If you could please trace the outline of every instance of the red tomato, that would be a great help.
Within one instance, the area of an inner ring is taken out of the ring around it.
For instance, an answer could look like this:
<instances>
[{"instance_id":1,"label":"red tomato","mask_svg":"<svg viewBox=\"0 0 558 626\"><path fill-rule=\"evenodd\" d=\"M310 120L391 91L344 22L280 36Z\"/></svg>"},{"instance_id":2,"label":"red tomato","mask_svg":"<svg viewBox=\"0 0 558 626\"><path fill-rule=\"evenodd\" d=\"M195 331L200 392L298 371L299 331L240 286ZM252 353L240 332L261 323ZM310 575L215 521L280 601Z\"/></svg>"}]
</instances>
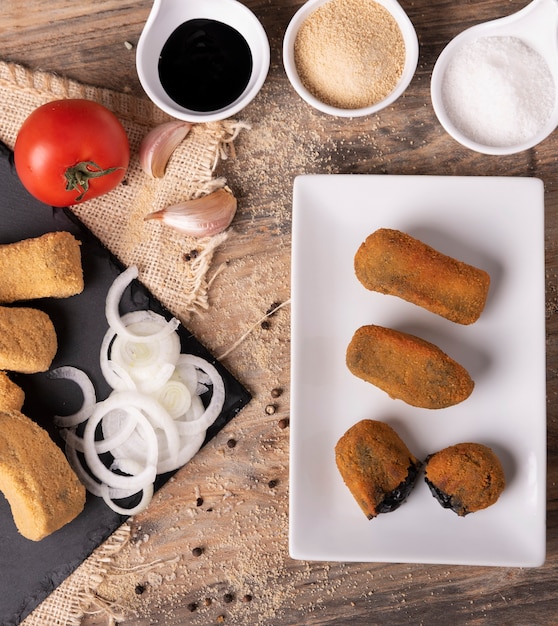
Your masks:
<instances>
[{"instance_id":1,"label":"red tomato","mask_svg":"<svg viewBox=\"0 0 558 626\"><path fill-rule=\"evenodd\" d=\"M61 207L83 202L112 190L122 181L129 163L129 142L123 126L112 112L96 102L80 99L66 99L51 102L41 106L32 112L22 125L18 134L14 150L14 160L17 173L22 183L33 196L50 206Z\"/></svg>"}]
</instances>

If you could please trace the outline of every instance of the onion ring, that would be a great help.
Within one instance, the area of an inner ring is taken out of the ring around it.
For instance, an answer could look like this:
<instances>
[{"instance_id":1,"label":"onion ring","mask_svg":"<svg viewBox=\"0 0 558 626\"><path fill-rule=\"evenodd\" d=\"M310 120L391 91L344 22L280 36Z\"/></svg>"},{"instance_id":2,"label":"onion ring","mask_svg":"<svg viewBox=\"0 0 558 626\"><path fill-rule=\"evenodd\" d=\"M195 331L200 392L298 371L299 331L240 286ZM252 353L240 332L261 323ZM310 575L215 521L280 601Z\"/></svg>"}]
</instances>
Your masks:
<instances>
[{"instance_id":1,"label":"onion ring","mask_svg":"<svg viewBox=\"0 0 558 626\"><path fill-rule=\"evenodd\" d=\"M135 334L128 330L126 326L123 322L119 312L119 305L125 290L132 281L138 277L138 268L135 266L130 266L118 276L116 278L111 285L106 297L105 314L110 327L112 328L119 334L135 341L150 341L156 338L158 339L174 331L180 323L178 319L173 318L159 331L154 335L144 336Z\"/></svg>"},{"instance_id":2,"label":"onion ring","mask_svg":"<svg viewBox=\"0 0 558 626\"><path fill-rule=\"evenodd\" d=\"M83 436L84 454L87 464L94 476L110 487L121 487L126 489L139 488L144 484L155 480L158 451L156 435L148 419L140 412L133 414L133 418L137 420L137 424L143 430L148 447L145 466L139 474L132 476L125 476L116 474L106 467L100 459L95 448L95 430L107 412L112 409L109 402L105 400L97 405L96 409L90 417L86 425Z\"/></svg>"},{"instance_id":3,"label":"onion ring","mask_svg":"<svg viewBox=\"0 0 558 626\"><path fill-rule=\"evenodd\" d=\"M54 418L55 424L60 427L69 427L78 425L87 419L93 410L96 403L96 395L94 387L89 377L81 370L72 366L62 366L48 372L48 377L54 379L64 379L72 381L80 387L83 397L82 407L76 412L67 416L55 415Z\"/></svg>"},{"instance_id":4,"label":"onion ring","mask_svg":"<svg viewBox=\"0 0 558 626\"><path fill-rule=\"evenodd\" d=\"M140 501L136 506L129 508L121 507L113 501L120 498L129 497L129 495L135 495L135 493L139 493L140 489L136 490L133 494L129 494L127 491L120 495L114 489L110 489L106 484L100 484L100 495L108 506L114 511L119 514L127 516L131 516L139 513L146 509L152 498L154 491L153 483L147 483L141 488L142 496Z\"/></svg>"},{"instance_id":5,"label":"onion ring","mask_svg":"<svg viewBox=\"0 0 558 626\"><path fill-rule=\"evenodd\" d=\"M209 405L203 413L198 419L191 421L178 421L177 425L180 435L192 435L196 434L212 425L223 408L225 397L225 389L223 379L215 367L206 360L195 355L183 354L180 358L185 362L194 365L195 367L204 371L211 379L213 389Z\"/></svg>"}]
</instances>

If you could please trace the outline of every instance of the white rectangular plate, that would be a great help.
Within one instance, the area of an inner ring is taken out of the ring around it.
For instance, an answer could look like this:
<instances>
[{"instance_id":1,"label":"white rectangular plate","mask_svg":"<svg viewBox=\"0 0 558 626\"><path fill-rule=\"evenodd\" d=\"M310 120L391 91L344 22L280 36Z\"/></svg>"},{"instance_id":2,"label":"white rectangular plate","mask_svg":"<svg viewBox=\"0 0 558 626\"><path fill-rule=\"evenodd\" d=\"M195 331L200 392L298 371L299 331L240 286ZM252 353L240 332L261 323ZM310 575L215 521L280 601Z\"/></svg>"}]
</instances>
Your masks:
<instances>
[{"instance_id":1,"label":"white rectangular plate","mask_svg":"<svg viewBox=\"0 0 558 626\"><path fill-rule=\"evenodd\" d=\"M292 381L290 487L290 554L295 559L339 561L433 563L512 566L538 566L544 563L546 536L546 421L544 281L544 198L542 181L533 178L336 175L299 176L294 183L292 261ZM500 456L508 483L500 499L491 507L463 517L439 506L421 476L405 503L397 510L368 521L342 480L335 463L334 446L349 426L364 418L386 421L395 428L415 456L422 460L435 451L460 442L474 441L488 445ZM364 238L381 226L402 230L444 253L488 271L492 280L486 307L477 323L460 326L395 297L367 291L354 276L354 255ZM430 410L411 407L352 375L345 365L345 351L355 330L364 324L378 324L411 332L439 346L468 370L476 385L469 399L448 409Z\"/></svg>"}]
</instances>

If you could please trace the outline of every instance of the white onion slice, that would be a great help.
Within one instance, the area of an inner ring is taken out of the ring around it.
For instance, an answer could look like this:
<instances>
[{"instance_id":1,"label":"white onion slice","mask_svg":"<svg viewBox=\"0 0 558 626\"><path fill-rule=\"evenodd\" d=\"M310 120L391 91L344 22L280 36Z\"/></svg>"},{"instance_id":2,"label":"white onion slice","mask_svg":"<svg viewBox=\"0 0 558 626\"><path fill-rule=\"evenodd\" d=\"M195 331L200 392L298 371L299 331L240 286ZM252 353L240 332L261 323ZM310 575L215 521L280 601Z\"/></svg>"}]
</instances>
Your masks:
<instances>
[{"instance_id":1,"label":"white onion slice","mask_svg":"<svg viewBox=\"0 0 558 626\"><path fill-rule=\"evenodd\" d=\"M169 413L174 420L187 413L191 405L192 400L192 396L187 386L183 382L176 380L168 380L164 385L159 388L155 394L156 398Z\"/></svg>"},{"instance_id":2,"label":"white onion slice","mask_svg":"<svg viewBox=\"0 0 558 626\"><path fill-rule=\"evenodd\" d=\"M130 516L140 513L147 508L153 496L154 491L154 487L153 483L146 483L141 491L142 491L142 496L140 502L135 506L130 508L122 507L114 502L115 499L129 497L127 490L122 493L126 495L120 494L116 491L109 488L105 483L100 486L100 494L104 501L112 510L121 515ZM139 489L132 494L139 493Z\"/></svg>"},{"instance_id":3,"label":"white onion slice","mask_svg":"<svg viewBox=\"0 0 558 626\"><path fill-rule=\"evenodd\" d=\"M95 430L106 414L114 408L108 400L99 403L87 423L83 433L84 454L87 464L95 476L102 482L111 487L120 487L126 489L141 489L143 484L155 481L158 453L157 440L154 429L147 418L140 412L133 414L133 418L137 421L137 425L141 428L148 446L143 470L135 476L124 476L116 474L106 467L99 457L95 447Z\"/></svg>"},{"instance_id":4,"label":"white onion slice","mask_svg":"<svg viewBox=\"0 0 558 626\"><path fill-rule=\"evenodd\" d=\"M110 452L130 439L137 430L135 418L140 411L135 407L129 406L125 410L119 409L114 409L110 411L104 416L102 425L103 435L103 439L95 442L96 451L100 454ZM118 424L118 428L113 430L111 436L107 435L107 424L116 420Z\"/></svg>"},{"instance_id":5,"label":"white onion slice","mask_svg":"<svg viewBox=\"0 0 558 626\"><path fill-rule=\"evenodd\" d=\"M199 419L203 414L205 410L204 404L201 399L198 395L194 395L191 399L191 404L188 410L185 415L181 416L180 421L194 421Z\"/></svg>"},{"instance_id":6,"label":"white onion slice","mask_svg":"<svg viewBox=\"0 0 558 626\"><path fill-rule=\"evenodd\" d=\"M175 376L187 386L192 396L201 394L198 393L198 372L192 363L186 363L183 358L184 355L181 354L176 365L176 371Z\"/></svg>"},{"instance_id":7,"label":"white onion slice","mask_svg":"<svg viewBox=\"0 0 558 626\"><path fill-rule=\"evenodd\" d=\"M111 358L122 365L125 369L140 370L155 366L162 362L168 362L175 365L180 355L180 339L176 331L158 339L151 339L161 330L161 324L152 320L125 324L127 328L143 338L150 337L141 341L121 336L117 334L111 347ZM162 319L166 325L166 320Z\"/></svg>"},{"instance_id":8,"label":"white onion slice","mask_svg":"<svg viewBox=\"0 0 558 626\"><path fill-rule=\"evenodd\" d=\"M114 458L114 467L117 467L121 461L139 463L144 462L148 444L142 435L141 431L135 429L127 438L111 448L110 452ZM108 414L103 421L103 434L111 440L115 439L123 426L127 417L123 417L117 412ZM158 455L158 464L161 457L161 447L168 451L168 446L164 437L160 437L161 430L157 429L155 435L157 439ZM128 407L128 411L132 409Z\"/></svg>"},{"instance_id":9,"label":"white onion slice","mask_svg":"<svg viewBox=\"0 0 558 626\"><path fill-rule=\"evenodd\" d=\"M105 314L110 327L120 335L139 342L144 341L150 341L155 338L159 339L172 332L179 326L179 319L173 318L154 335L143 336L132 333L123 322L119 310L119 305L125 290L132 281L138 277L138 268L135 266L130 266L118 276L113 282L107 294L105 310Z\"/></svg>"},{"instance_id":10,"label":"white onion slice","mask_svg":"<svg viewBox=\"0 0 558 626\"><path fill-rule=\"evenodd\" d=\"M60 427L70 427L79 424L87 419L93 410L96 403L96 395L94 387L91 381L85 372L77 368L70 366L61 366L49 372L48 377L55 379L64 379L72 381L80 387L83 397L82 407L76 412L70 415L65 416L59 415L54 415L55 424Z\"/></svg>"},{"instance_id":11,"label":"white onion slice","mask_svg":"<svg viewBox=\"0 0 558 626\"><path fill-rule=\"evenodd\" d=\"M67 444L65 448L66 455L69 463L81 482L89 492L96 496L101 497L100 482L96 481L86 469L78 456L76 447Z\"/></svg>"},{"instance_id":12,"label":"white onion slice","mask_svg":"<svg viewBox=\"0 0 558 626\"><path fill-rule=\"evenodd\" d=\"M103 403L109 410L118 409L127 410L131 408L138 409L151 426L152 434L157 442L157 430L161 430L164 436L166 444L169 450L169 454L172 459L176 459L178 455L179 441L177 424L159 402L151 396L137 392L129 391L124 391L120 392L113 392ZM114 431L110 429L110 420L108 424L107 436L111 437L115 435ZM134 413L130 413L131 417L135 418L138 416Z\"/></svg>"},{"instance_id":13,"label":"white onion slice","mask_svg":"<svg viewBox=\"0 0 558 626\"><path fill-rule=\"evenodd\" d=\"M173 332L158 339L147 340L139 342L119 335L110 327L103 339L101 346L101 366L103 374L113 389L122 390L135 388L147 393L152 393L166 383L174 373L176 364L180 355L180 338L177 332ZM122 316L122 323L133 332L135 337L157 337L160 329L169 324L163 316L149 311L136 311Z\"/></svg>"},{"instance_id":14,"label":"white onion slice","mask_svg":"<svg viewBox=\"0 0 558 626\"><path fill-rule=\"evenodd\" d=\"M206 437L206 432L204 431L195 435L183 437L180 438L180 446L177 459L173 462L169 459L162 459L158 464L158 473L164 473L173 471L181 467L191 460L201 447Z\"/></svg>"},{"instance_id":15,"label":"white onion slice","mask_svg":"<svg viewBox=\"0 0 558 626\"><path fill-rule=\"evenodd\" d=\"M210 377L213 387L212 394L209 405L203 413L198 419L191 421L178 421L178 430L181 435L194 435L211 426L223 408L225 397L225 391L223 379L215 367L206 360L195 355L184 354L180 356L185 362L191 364L205 372Z\"/></svg>"}]
</instances>

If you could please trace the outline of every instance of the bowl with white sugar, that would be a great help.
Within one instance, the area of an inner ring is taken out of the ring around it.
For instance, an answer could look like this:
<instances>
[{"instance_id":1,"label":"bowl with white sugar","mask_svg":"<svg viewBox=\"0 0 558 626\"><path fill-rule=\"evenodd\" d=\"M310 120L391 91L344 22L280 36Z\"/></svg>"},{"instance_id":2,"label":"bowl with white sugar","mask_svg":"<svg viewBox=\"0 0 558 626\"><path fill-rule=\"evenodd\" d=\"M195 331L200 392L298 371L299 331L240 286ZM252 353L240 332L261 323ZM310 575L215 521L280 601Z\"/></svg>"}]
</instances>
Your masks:
<instances>
[{"instance_id":1,"label":"bowl with white sugar","mask_svg":"<svg viewBox=\"0 0 558 626\"><path fill-rule=\"evenodd\" d=\"M289 23L283 42L283 61L286 73L292 86L302 99L318 110L330 115L342 117L359 117L373 114L395 102L407 88L415 73L418 61L418 39L412 22L396 0L308 0L297 12Z\"/></svg>"}]
</instances>

